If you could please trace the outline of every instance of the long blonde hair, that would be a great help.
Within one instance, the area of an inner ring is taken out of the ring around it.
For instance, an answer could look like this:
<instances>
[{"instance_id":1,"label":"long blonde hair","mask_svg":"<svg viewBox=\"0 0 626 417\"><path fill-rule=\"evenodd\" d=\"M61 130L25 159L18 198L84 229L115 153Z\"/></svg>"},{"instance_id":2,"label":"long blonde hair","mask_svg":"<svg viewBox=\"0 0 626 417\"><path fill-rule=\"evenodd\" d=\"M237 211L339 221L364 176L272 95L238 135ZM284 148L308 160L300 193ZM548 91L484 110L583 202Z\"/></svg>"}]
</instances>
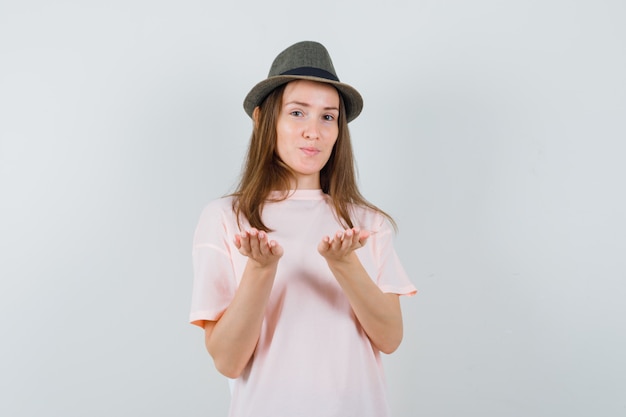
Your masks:
<instances>
[{"instance_id":1,"label":"long blonde hair","mask_svg":"<svg viewBox=\"0 0 626 417\"><path fill-rule=\"evenodd\" d=\"M272 231L263 223L262 214L264 203L272 191L288 191L295 178L294 172L279 158L276 150L277 136L276 127L282 104L282 98L286 83L272 91L260 105L251 137L243 170L236 190L233 194L233 209L239 221L242 216L246 218L251 227L268 232ZM340 93L340 109L338 121L339 129L338 137L328 161L320 172L320 182L322 191L330 197L336 215L343 226L351 229L354 225L350 217L350 206L354 205L366 207L384 215L396 229L395 221L386 213L365 199L361 194L357 185L355 163L348 125L345 116L345 105ZM283 200L289 196L285 194Z\"/></svg>"}]
</instances>

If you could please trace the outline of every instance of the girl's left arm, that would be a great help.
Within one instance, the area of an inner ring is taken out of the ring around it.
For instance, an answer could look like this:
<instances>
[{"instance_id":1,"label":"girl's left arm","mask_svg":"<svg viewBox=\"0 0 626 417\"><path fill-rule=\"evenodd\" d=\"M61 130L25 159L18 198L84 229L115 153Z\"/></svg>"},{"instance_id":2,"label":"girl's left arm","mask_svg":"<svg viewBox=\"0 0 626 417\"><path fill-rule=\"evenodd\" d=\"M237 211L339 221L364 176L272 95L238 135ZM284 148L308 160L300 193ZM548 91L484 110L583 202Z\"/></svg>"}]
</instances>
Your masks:
<instances>
[{"instance_id":1,"label":"girl's left arm","mask_svg":"<svg viewBox=\"0 0 626 417\"><path fill-rule=\"evenodd\" d=\"M330 269L345 293L358 320L374 346L379 350L388 354L394 352L400 344L403 336L402 314L398 294L383 293L370 277L357 256L355 250L364 246L370 233L354 228L337 232L332 238L326 236L318 246L318 251L325 258Z\"/></svg>"}]
</instances>

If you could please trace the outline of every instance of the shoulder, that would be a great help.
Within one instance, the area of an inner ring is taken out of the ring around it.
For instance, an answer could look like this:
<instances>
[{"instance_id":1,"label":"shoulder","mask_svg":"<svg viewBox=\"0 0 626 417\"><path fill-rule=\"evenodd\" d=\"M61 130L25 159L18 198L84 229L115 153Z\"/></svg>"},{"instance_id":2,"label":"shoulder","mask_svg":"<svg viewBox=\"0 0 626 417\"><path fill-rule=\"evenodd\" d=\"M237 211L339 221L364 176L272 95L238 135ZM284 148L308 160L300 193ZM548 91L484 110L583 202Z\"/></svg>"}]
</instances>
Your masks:
<instances>
[{"instance_id":1,"label":"shoulder","mask_svg":"<svg viewBox=\"0 0 626 417\"><path fill-rule=\"evenodd\" d=\"M233 204L234 198L233 196L226 196L211 201L205 205L202 211L202 215L214 215L218 213L231 212Z\"/></svg>"},{"instance_id":2,"label":"shoulder","mask_svg":"<svg viewBox=\"0 0 626 417\"><path fill-rule=\"evenodd\" d=\"M392 231L393 227L389 221L384 215L377 211L368 207L357 205L351 206L351 217L354 225L364 230L367 230L373 233L379 233L385 231Z\"/></svg>"},{"instance_id":3,"label":"shoulder","mask_svg":"<svg viewBox=\"0 0 626 417\"><path fill-rule=\"evenodd\" d=\"M219 198L212 201L205 205L200 214L199 222L199 226L205 225L231 222L234 217L233 202L234 197L230 196Z\"/></svg>"}]
</instances>

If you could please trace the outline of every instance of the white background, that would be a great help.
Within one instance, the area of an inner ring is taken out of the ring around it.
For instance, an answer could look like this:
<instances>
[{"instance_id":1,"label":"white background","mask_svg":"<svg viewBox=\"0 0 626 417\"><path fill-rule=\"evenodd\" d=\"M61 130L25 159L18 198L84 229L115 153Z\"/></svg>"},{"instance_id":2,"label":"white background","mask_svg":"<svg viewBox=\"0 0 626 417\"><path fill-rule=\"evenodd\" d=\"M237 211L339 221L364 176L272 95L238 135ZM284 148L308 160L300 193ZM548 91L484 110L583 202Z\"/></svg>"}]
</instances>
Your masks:
<instances>
[{"instance_id":1,"label":"white background","mask_svg":"<svg viewBox=\"0 0 626 417\"><path fill-rule=\"evenodd\" d=\"M341 79L358 88L365 98L365 111L351 125L363 193L394 216L400 225L396 248L420 294L403 300L406 338L398 351L385 359L392 408L396 417L429 416L617 416L626 414L626 186L626 5L622 0L464 1L322 1L304 3L275 1L1 1L0 10L0 416L226 416L229 389L204 350L201 330L187 324L191 285L191 237L201 209L209 201L233 190L252 125L242 109L243 97L254 84L264 78L275 55L294 41L317 40L327 45Z\"/></svg>"}]
</instances>

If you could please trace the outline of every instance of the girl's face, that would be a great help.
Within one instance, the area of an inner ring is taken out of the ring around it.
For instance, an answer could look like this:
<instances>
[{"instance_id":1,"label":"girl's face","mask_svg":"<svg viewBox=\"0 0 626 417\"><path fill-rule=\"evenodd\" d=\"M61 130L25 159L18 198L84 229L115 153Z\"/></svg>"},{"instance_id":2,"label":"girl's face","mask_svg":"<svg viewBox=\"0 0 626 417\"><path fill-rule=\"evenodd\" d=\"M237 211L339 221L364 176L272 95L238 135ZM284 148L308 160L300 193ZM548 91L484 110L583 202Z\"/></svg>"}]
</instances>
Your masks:
<instances>
[{"instance_id":1,"label":"girl's face","mask_svg":"<svg viewBox=\"0 0 626 417\"><path fill-rule=\"evenodd\" d=\"M289 166L295 174L297 179L297 187L301 189L320 189L320 171L329 159L334 145L338 137L339 95L336 89L328 84L305 80L296 80L287 84L284 91L276 128L277 134L277 152L282 161Z\"/></svg>"}]
</instances>

